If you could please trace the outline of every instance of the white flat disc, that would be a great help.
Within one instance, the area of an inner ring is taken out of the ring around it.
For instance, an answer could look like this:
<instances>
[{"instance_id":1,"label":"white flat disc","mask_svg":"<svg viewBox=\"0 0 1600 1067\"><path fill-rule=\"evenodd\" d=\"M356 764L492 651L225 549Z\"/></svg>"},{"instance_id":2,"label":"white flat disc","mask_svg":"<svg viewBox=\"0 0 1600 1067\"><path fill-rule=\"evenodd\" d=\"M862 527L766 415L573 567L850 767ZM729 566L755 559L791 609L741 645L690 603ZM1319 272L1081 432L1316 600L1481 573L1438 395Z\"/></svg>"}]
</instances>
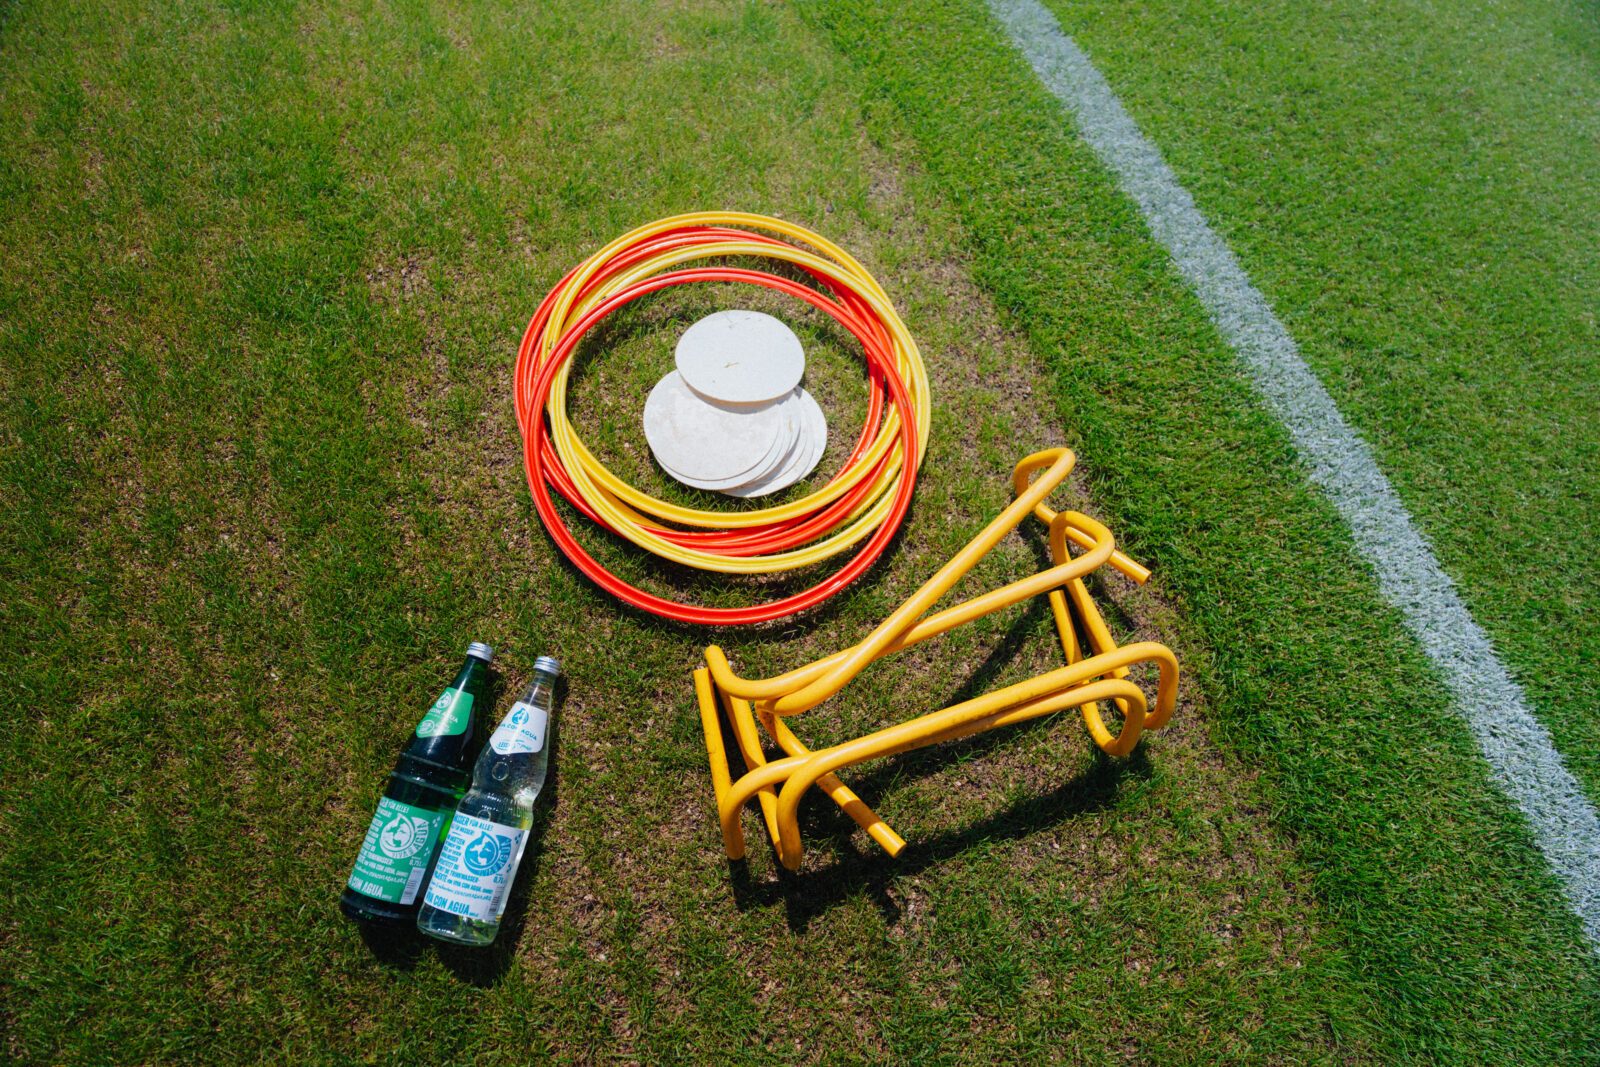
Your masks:
<instances>
[{"instance_id":1,"label":"white flat disc","mask_svg":"<svg viewBox=\"0 0 1600 1067\"><path fill-rule=\"evenodd\" d=\"M729 404L756 404L775 401L790 393L800 383L805 367L804 349L795 333L781 321L763 313L744 310L728 310L712 314L691 325L681 337L675 349L676 368L690 388L712 401Z\"/></svg>"},{"instance_id":2,"label":"white flat disc","mask_svg":"<svg viewBox=\"0 0 1600 1067\"><path fill-rule=\"evenodd\" d=\"M729 495L746 499L764 496L788 487L808 475L817 465L826 449L827 433L826 416L811 394L802 388L796 391L800 414L800 432L788 462L766 477L723 491Z\"/></svg>"},{"instance_id":3,"label":"white flat disc","mask_svg":"<svg viewBox=\"0 0 1600 1067\"><path fill-rule=\"evenodd\" d=\"M785 430L785 420L775 404L755 410L736 410L709 402L690 389L676 371L664 376L650 392L643 410L644 434L656 459L676 477L739 484L739 475L751 476L762 462L770 462Z\"/></svg>"},{"instance_id":4,"label":"white flat disc","mask_svg":"<svg viewBox=\"0 0 1600 1067\"><path fill-rule=\"evenodd\" d=\"M657 456L657 460L663 471L681 483L698 489L722 491L764 478L783 464L791 452L798 437L798 419L781 409L781 405L763 405L760 411L777 414L784 427L775 436L766 456L748 471L719 479L697 478L677 470ZM733 409L744 413L752 409Z\"/></svg>"},{"instance_id":5,"label":"white flat disc","mask_svg":"<svg viewBox=\"0 0 1600 1067\"><path fill-rule=\"evenodd\" d=\"M786 397L770 406L777 409L784 420L786 430L780 435L781 447L772 454L767 462L760 464L736 484L742 486L765 480L781 470L791 462L798 451L804 451L803 426L805 415L798 394L800 390L794 390ZM724 491L732 487L722 487Z\"/></svg>"}]
</instances>

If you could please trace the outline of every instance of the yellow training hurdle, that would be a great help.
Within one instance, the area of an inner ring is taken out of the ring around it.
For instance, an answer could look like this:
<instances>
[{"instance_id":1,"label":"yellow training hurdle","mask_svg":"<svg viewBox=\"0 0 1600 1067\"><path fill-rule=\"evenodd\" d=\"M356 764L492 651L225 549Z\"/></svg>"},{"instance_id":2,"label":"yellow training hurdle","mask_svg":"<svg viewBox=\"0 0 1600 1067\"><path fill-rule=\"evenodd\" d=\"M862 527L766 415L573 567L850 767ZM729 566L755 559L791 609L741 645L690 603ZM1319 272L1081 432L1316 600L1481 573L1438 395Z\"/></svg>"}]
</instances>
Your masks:
<instances>
[{"instance_id":1,"label":"yellow training hurdle","mask_svg":"<svg viewBox=\"0 0 1600 1067\"><path fill-rule=\"evenodd\" d=\"M1145 729L1158 729L1170 719L1175 700L1179 665L1169 648L1151 641L1118 647L1084 585L1084 577L1106 562L1139 583L1148 579L1149 571L1117 550L1107 527L1080 512L1051 510L1043 501L1071 472L1076 457L1060 447L1026 456L1012 472L1016 499L905 602L857 645L771 679L752 680L736 676L719 646L708 646L694 677L726 854L733 860L746 853L740 812L752 797L756 798L783 866L797 871L803 856L797 821L798 804L808 787L818 786L893 857L906 842L834 775L839 768L1016 723L1076 706L1098 747L1114 757L1129 754ZM828 748L811 751L794 734L785 719L811 709L839 692L873 661L1038 594L1047 594L1067 665L1030 679ZM1031 513L1048 526L1052 567L924 618L931 606ZM718 716L719 698L748 770L734 781ZM1127 678L1129 666L1152 662L1160 670L1153 709L1141 689ZM1114 736L1101 716L1100 702L1112 701L1123 718L1121 730ZM768 762L755 726L758 720L786 756ZM1085 658L1079 628L1094 653ZM1073 557L1068 541L1082 551Z\"/></svg>"}]
</instances>

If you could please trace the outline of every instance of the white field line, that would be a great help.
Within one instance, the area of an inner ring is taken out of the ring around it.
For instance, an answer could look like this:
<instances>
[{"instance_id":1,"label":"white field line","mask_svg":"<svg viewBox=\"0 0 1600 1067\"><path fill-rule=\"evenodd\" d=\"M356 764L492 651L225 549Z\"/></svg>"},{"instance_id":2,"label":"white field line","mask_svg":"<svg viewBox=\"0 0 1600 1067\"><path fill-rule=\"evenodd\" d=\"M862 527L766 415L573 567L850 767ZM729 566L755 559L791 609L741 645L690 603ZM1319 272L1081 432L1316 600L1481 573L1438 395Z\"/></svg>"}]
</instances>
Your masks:
<instances>
[{"instance_id":1,"label":"white field line","mask_svg":"<svg viewBox=\"0 0 1600 1067\"><path fill-rule=\"evenodd\" d=\"M1448 685L1454 705L1475 738L1498 785L1520 808L1594 948L1600 949L1600 821L1482 629L1473 619L1362 439L1343 418L1329 394L1304 361L1289 334L1152 143L1143 136L1100 73L1039 0L988 0L989 6L1046 87L1069 108L1084 139L1141 209L1152 235L1169 251L1177 269L1210 313L1222 335L1240 356L1263 402L1287 430L1313 480L1332 501L1353 531L1356 546L1376 571L1382 594L1395 606Z\"/></svg>"}]
</instances>

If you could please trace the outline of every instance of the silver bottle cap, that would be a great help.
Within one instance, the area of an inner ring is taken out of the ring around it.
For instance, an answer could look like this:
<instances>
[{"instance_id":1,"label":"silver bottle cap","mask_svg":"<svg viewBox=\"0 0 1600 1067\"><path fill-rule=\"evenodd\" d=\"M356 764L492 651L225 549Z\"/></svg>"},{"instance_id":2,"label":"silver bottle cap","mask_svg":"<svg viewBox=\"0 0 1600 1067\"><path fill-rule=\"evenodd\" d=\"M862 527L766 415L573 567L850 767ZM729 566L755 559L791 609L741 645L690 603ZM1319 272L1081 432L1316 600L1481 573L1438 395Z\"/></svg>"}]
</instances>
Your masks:
<instances>
[{"instance_id":1,"label":"silver bottle cap","mask_svg":"<svg viewBox=\"0 0 1600 1067\"><path fill-rule=\"evenodd\" d=\"M485 643L475 641L470 643L467 649L467 655L476 657L486 663L492 663L493 657L493 650L491 646Z\"/></svg>"},{"instance_id":2,"label":"silver bottle cap","mask_svg":"<svg viewBox=\"0 0 1600 1067\"><path fill-rule=\"evenodd\" d=\"M555 676L560 674L561 670L559 661L553 657L547 656L540 656L535 660L533 667L536 672L542 672Z\"/></svg>"}]
</instances>

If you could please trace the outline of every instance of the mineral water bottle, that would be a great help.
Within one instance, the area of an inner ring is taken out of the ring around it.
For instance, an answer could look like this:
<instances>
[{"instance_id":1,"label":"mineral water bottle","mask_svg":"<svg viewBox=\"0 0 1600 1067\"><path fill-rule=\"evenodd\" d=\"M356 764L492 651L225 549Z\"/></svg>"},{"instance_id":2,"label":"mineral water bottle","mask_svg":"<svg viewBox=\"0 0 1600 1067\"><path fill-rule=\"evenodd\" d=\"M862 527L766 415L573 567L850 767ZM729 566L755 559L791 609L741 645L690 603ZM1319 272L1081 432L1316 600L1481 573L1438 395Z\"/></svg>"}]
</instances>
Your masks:
<instances>
[{"instance_id":1,"label":"mineral water bottle","mask_svg":"<svg viewBox=\"0 0 1600 1067\"><path fill-rule=\"evenodd\" d=\"M436 938L476 946L487 945L495 939L526 843L536 800L547 778L553 710L553 690L560 671L559 663L549 656L535 661L533 681L494 732L475 764L472 786L458 806L427 887L417 921L420 931Z\"/></svg>"},{"instance_id":2,"label":"mineral water bottle","mask_svg":"<svg viewBox=\"0 0 1600 1067\"><path fill-rule=\"evenodd\" d=\"M390 776L341 899L341 909L349 918L377 922L400 923L409 921L417 914L419 891L436 846L469 780L467 771L476 734L477 712L481 709L493 653L490 646L477 641L469 644L464 665L423 717Z\"/></svg>"}]
</instances>

